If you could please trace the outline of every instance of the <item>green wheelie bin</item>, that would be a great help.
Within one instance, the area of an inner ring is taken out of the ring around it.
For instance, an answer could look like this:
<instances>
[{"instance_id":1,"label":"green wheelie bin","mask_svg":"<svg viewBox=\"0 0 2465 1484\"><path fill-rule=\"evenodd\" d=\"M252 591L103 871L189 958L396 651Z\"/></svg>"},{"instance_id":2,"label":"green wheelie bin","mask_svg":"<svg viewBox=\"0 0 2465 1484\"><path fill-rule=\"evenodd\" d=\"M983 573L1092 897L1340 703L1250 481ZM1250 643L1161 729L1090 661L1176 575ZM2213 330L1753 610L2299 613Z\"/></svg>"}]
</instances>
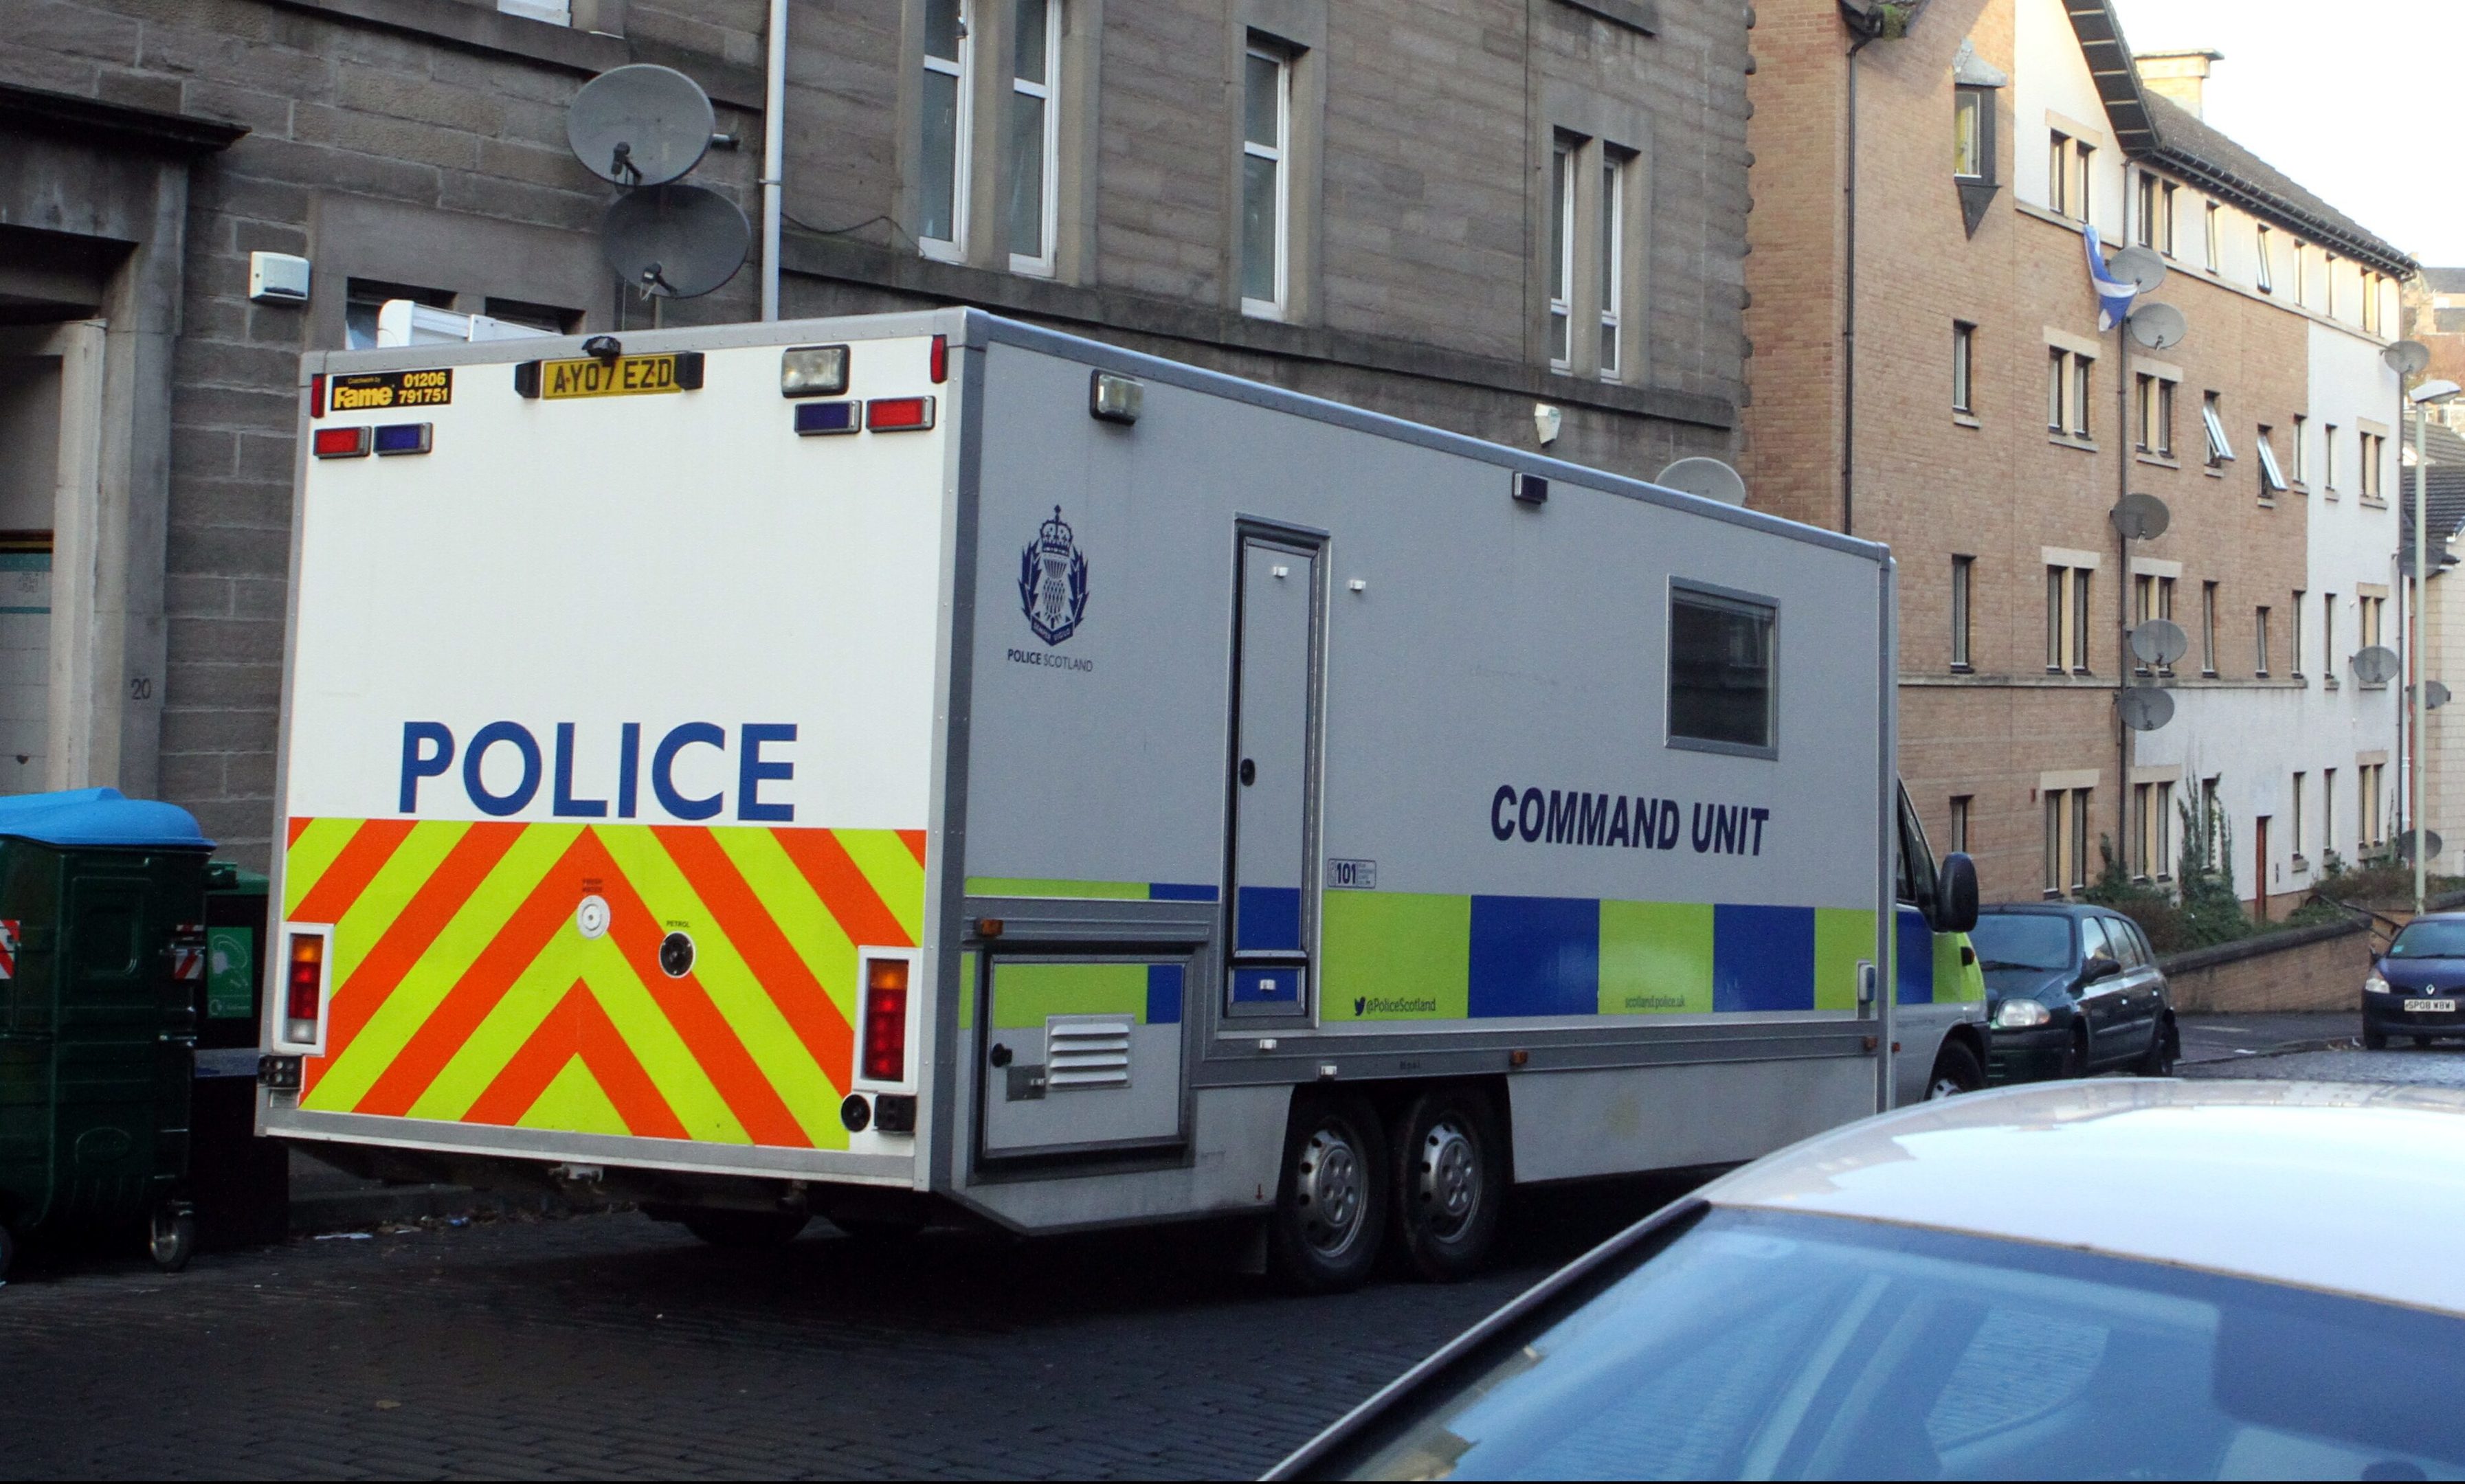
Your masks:
<instances>
[{"instance_id":1,"label":"green wheelie bin","mask_svg":"<svg viewBox=\"0 0 2465 1484\"><path fill-rule=\"evenodd\" d=\"M187 1198L192 1051L196 1037L195 983L206 971L205 873L211 846L189 812L169 804L126 799L111 787L0 798L0 1277L18 1239L146 1230L155 1263L170 1271L185 1264L194 1244L195 1219Z\"/></svg>"}]
</instances>

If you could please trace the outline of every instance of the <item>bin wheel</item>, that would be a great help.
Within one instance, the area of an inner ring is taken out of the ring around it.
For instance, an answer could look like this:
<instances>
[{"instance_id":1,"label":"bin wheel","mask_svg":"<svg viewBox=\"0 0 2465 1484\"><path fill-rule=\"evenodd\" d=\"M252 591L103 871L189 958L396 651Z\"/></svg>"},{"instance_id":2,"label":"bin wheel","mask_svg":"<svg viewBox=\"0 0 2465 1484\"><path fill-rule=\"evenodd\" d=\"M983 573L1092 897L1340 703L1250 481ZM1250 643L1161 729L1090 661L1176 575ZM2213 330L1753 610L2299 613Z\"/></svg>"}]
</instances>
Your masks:
<instances>
[{"instance_id":1,"label":"bin wheel","mask_svg":"<svg viewBox=\"0 0 2465 1484\"><path fill-rule=\"evenodd\" d=\"M193 1253L196 1236L196 1222L193 1213L188 1209L167 1206L156 1210L150 1223L148 1255L159 1270L166 1273L179 1273L187 1267Z\"/></svg>"},{"instance_id":2,"label":"bin wheel","mask_svg":"<svg viewBox=\"0 0 2465 1484\"><path fill-rule=\"evenodd\" d=\"M1495 1240L1505 1192L1501 1138L1489 1100L1472 1089L1439 1089L1426 1092L1411 1100L1396 1122L1390 1149L1393 1161L1391 1234L1398 1251L1412 1272L1432 1282L1458 1282L1479 1272Z\"/></svg>"},{"instance_id":3,"label":"bin wheel","mask_svg":"<svg viewBox=\"0 0 2465 1484\"><path fill-rule=\"evenodd\" d=\"M722 1249L750 1250L782 1248L801 1233L810 1219L806 1213L790 1211L768 1212L727 1209L699 1209L685 1213L681 1219L687 1229L706 1244Z\"/></svg>"},{"instance_id":4,"label":"bin wheel","mask_svg":"<svg viewBox=\"0 0 2465 1484\"><path fill-rule=\"evenodd\" d=\"M1359 1096L1305 1093L1296 1097L1290 1117L1277 1203L1269 1226L1269 1268L1285 1287L1306 1293L1334 1293L1357 1288L1371 1273L1384 1238L1388 1212L1385 1141L1372 1108Z\"/></svg>"}]
</instances>

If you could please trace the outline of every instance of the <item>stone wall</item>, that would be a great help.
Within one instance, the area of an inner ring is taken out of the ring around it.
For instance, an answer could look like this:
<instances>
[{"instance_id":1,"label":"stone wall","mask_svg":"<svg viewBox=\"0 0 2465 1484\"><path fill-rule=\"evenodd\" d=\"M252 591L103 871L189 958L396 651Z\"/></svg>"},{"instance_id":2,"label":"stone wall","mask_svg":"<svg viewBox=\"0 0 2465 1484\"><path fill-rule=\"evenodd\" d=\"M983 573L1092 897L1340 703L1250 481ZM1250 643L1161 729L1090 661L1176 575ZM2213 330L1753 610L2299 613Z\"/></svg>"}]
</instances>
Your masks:
<instances>
[{"instance_id":1,"label":"stone wall","mask_svg":"<svg viewBox=\"0 0 2465 1484\"><path fill-rule=\"evenodd\" d=\"M2362 985L2374 941L2365 922L2325 924L2188 951L2160 960L2178 1015L2359 1010Z\"/></svg>"}]
</instances>

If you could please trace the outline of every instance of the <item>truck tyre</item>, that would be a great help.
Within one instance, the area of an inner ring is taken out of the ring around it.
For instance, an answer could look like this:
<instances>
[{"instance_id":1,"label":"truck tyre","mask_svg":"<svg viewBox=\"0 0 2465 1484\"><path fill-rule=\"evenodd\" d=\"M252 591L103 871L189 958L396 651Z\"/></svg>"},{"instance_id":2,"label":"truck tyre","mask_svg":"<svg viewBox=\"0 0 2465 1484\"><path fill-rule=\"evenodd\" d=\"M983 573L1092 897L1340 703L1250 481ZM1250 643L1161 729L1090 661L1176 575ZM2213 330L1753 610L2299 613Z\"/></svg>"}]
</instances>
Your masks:
<instances>
[{"instance_id":1,"label":"truck tyre","mask_svg":"<svg viewBox=\"0 0 2465 1484\"><path fill-rule=\"evenodd\" d=\"M1382 1244L1388 1216L1385 1141L1371 1107L1358 1095L1322 1096L1305 1092L1296 1097L1289 1120L1277 1203L1269 1226L1270 1271L1285 1287L1303 1293L1334 1293L1357 1288L1371 1273Z\"/></svg>"},{"instance_id":2,"label":"truck tyre","mask_svg":"<svg viewBox=\"0 0 2465 1484\"><path fill-rule=\"evenodd\" d=\"M784 1247L801 1233L810 1219L806 1213L790 1211L778 1212L703 1208L688 1211L681 1216L682 1223L697 1238L714 1247L738 1250L764 1250Z\"/></svg>"},{"instance_id":3,"label":"truck tyre","mask_svg":"<svg viewBox=\"0 0 2465 1484\"><path fill-rule=\"evenodd\" d=\"M1976 1055L1964 1042L1947 1039L1940 1050L1930 1076L1925 1097L1929 1101L1981 1090L1985 1084L1985 1074Z\"/></svg>"},{"instance_id":4,"label":"truck tyre","mask_svg":"<svg viewBox=\"0 0 2465 1484\"><path fill-rule=\"evenodd\" d=\"M1488 1098L1475 1090L1440 1088L1414 1096L1395 1122L1391 1144L1391 1238L1409 1269L1430 1282L1455 1282L1473 1276L1483 1265L1497 1236L1505 1191L1503 1141Z\"/></svg>"},{"instance_id":5,"label":"truck tyre","mask_svg":"<svg viewBox=\"0 0 2465 1484\"><path fill-rule=\"evenodd\" d=\"M149 1224L148 1255L159 1271L177 1274L188 1266L195 1246L196 1221L192 1212L182 1207L166 1205L155 1211Z\"/></svg>"}]
</instances>

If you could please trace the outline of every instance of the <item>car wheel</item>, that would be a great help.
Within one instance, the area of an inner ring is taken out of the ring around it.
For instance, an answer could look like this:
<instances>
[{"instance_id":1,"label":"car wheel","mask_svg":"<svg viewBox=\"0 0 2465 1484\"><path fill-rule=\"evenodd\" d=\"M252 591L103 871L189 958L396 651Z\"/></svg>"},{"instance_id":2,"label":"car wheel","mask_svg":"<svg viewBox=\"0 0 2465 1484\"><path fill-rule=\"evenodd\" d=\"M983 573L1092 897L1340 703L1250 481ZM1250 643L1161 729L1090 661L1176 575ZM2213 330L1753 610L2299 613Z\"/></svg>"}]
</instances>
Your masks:
<instances>
[{"instance_id":1,"label":"car wheel","mask_svg":"<svg viewBox=\"0 0 2465 1484\"><path fill-rule=\"evenodd\" d=\"M806 1213L791 1211L762 1211L702 1208L682 1213L680 1220L687 1229L703 1242L714 1247L735 1250L761 1250L784 1247L803 1231L810 1218Z\"/></svg>"},{"instance_id":2,"label":"car wheel","mask_svg":"<svg viewBox=\"0 0 2465 1484\"><path fill-rule=\"evenodd\" d=\"M150 1224L147 1254L159 1271L177 1274L185 1269L193 1253L196 1234L196 1222L193 1213L182 1207L167 1205L155 1210Z\"/></svg>"},{"instance_id":3,"label":"car wheel","mask_svg":"<svg viewBox=\"0 0 2465 1484\"><path fill-rule=\"evenodd\" d=\"M2150 1077L2166 1077L2173 1074L2175 1057L2173 1052L2171 1028L2163 1017L2153 1024L2149 1045L2134 1068L2139 1075Z\"/></svg>"},{"instance_id":4,"label":"car wheel","mask_svg":"<svg viewBox=\"0 0 2465 1484\"><path fill-rule=\"evenodd\" d=\"M2367 1050L2384 1050L2387 1048L2388 1038L2385 1031L2365 1021L2362 1035L2363 1046Z\"/></svg>"},{"instance_id":5,"label":"car wheel","mask_svg":"<svg viewBox=\"0 0 2465 1484\"><path fill-rule=\"evenodd\" d=\"M1284 1286L1304 1293L1333 1293L1358 1287L1371 1273L1385 1233L1388 1210L1384 1138L1367 1101L1356 1096L1323 1096L1304 1095L1296 1098L1290 1119L1277 1204L1269 1226L1270 1269Z\"/></svg>"},{"instance_id":6,"label":"car wheel","mask_svg":"<svg viewBox=\"0 0 2465 1484\"><path fill-rule=\"evenodd\" d=\"M1411 1272L1432 1282L1457 1282L1476 1274L1486 1260L1498 1229L1504 1192L1502 1143L1488 1099L1476 1091L1441 1088L1414 1097L1395 1123L1390 1149L1393 1157L1391 1231L1397 1250Z\"/></svg>"},{"instance_id":7,"label":"car wheel","mask_svg":"<svg viewBox=\"0 0 2465 1484\"><path fill-rule=\"evenodd\" d=\"M1926 1100L1930 1101L1980 1090L1985 1086L1985 1073L1974 1052L1960 1041L1946 1041L1940 1051L1927 1088Z\"/></svg>"}]
</instances>

